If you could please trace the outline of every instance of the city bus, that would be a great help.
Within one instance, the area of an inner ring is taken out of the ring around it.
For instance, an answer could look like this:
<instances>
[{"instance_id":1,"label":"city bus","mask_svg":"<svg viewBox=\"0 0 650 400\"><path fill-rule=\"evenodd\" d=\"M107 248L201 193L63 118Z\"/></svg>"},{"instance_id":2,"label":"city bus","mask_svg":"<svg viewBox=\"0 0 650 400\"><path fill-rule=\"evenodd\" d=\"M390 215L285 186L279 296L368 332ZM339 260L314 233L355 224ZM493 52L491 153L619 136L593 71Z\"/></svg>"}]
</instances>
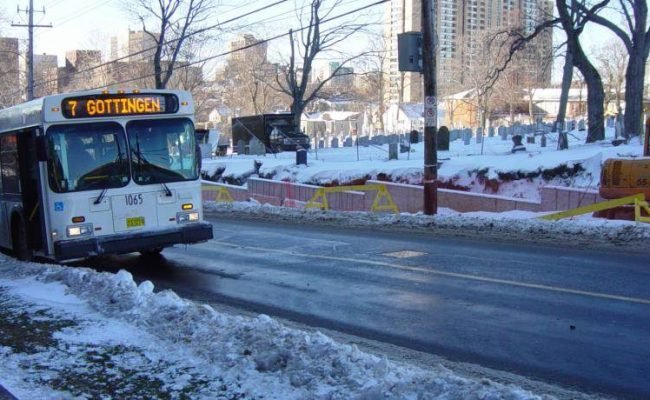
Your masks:
<instances>
[{"instance_id":1,"label":"city bus","mask_svg":"<svg viewBox=\"0 0 650 400\"><path fill-rule=\"evenodd\" d=\"M60 261L100 255L139 252L145 255L159 254L164 247L206 241L213 237L212 226L203 220L200 181L200 155L195 139L192 98L188 92L172 90L99 91L98 90L48 96L0 111L0 246L11 251L20 261L40 257Z\"/></svg>"}]
</instances>

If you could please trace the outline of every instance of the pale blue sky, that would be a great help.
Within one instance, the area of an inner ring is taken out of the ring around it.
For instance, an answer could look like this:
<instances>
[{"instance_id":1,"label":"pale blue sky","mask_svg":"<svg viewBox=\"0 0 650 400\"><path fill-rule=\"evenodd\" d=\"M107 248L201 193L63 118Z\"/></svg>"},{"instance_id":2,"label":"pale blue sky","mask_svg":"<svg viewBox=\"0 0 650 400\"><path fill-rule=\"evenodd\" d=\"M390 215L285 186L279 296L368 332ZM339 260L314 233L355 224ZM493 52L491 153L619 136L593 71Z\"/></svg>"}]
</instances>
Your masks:
<instances>
[{"instance_id":1,"label":"pale blue sky","mask_svg":"<svg viewBox=\"0 0 650 400\"><path fill-rule=\"evenodd\" d=\"M138 31L141 27L123 10L124 0L87 0L82 2L78 0L34 0L36 11L45 6L46 15L36 14L35 21L43 24L52 23L54 28L36 28L35 53L57 54L62 65L66 50L97 48L103 45L103 50L108 51L108 37L113 36L125 36L130 28ZM248 23L264 19L266 25L255 24L243 29L261 38L273 36L288 31L289 27L297 28L299 25L292 10L296 7L294 0L290 0L285 3L247 18ZM274 0L221 0L220 13L212 18L210 22L216 24L274 2ZM612 33L603 28L593 27L585 31L583 38L584 47L589 51L613 38ZM22 7L27 4L27 0L0 0L0 6L12 21L23 23L27 20L25 14L16 15L14 1ZM359 14L359 21L380 21L385 5L380 5ZM275 57L287 47L287 38L282 38L269 45L269 57ZM345 0L341 11L337 10L335 14L375 2L373 0ZM26 28L15 28L7 27L2 29L3 35L23 38L27 37ZM215 54L226 51L225 36L223 41L207 51L205 55ZM348 46L359 47L362 43L352 41ZM239 20L237 24L244 25L245 21ZM559 75L555 72L561 68L555 67L554 76ZM235 28L234 22L227 26Z\"/></svg>"}]
</instances>

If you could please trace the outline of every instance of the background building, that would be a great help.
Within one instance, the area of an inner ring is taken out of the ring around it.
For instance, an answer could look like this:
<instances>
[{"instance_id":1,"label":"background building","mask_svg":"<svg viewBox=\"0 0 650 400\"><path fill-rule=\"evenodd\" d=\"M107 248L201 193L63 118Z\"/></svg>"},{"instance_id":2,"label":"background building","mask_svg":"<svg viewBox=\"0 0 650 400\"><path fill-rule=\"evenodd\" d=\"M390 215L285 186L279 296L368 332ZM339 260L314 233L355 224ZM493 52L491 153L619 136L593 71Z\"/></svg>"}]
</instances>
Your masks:
<instances>
[{"instance_id":1,"label":"background building","mask_svg":"<svg viewBox=\"0 0 650 400\"><path fill-rule=\"evenodd\" d=\"M42 97L48 95L54 94L58 92L58 58L56 55L40 54L34 54L34 94L35 98Z\"/></svg>"},{"instance_id":2,"label":"background building","mask_svg":"<svg viewBox=\"0 0 650 400\"><path fill-rule=\"evenodd\" d=\"M346 89L348 90L355 85L355 80L354 69L350 67L340 67L340 62L330 62L317 70L317 73L312 76L312 82L321 82L331 76L333 77L324 86L325 88L338 89ZM337 68L339 68L337 72Z\"/></svg>"},{"instance_id":3,"label":"background building","mask_svg":"<svg viewBox=\"0 0 650 400\"><path fill-rule=\"evenodd\" d=\"M467 88L467 84L464 72L473 67L479 62L476 58L476 50L487 33L501 27L519 27L526 33L532 32L537 23L553 6L548 0L437 0L436 24L438 43L437 69L438 73L438 91L440 96ZM422 101L422 79L419 73L403 73L398 71L397 54L397 34L412 31L421 31L421 0L391 0L387 15L388 21L386 33L389 55L387 100L391 103L409 103ZM537 50L530 52L537 58L552 51L552 38L550 32L540 39ZM549 69L544 78L549 84L551 74Z\"/></svg>"},{"instance_id":4,"label":"background building","mask_svg":"<svg viewBox=\"0 0 650 400\"><path fill-rule=\"evenodd\" d=\"M232 53L228 54L228 59L232 61L247 61L254 65L266 63L267 59L267 53L268 43L260 41L251 34L241 34L229 43L228 48Z\"/></svg>"},{"instance_id":5,"label":"background building","mask_svg":"<svg viewBox=\"0 0 650 400\"><path fill-rule=\"evenodd\" d=\"M143 31L129 31L127 50L129 55L128 60L130 62L140 62L153 60L156 50L157 42L149 34ZM111 54L112 56L114 43L111 42ZM117 44L115 44L115 52L118 52ZM156 32L155 35L159 35Z\"/></svg>"}]
</instances>

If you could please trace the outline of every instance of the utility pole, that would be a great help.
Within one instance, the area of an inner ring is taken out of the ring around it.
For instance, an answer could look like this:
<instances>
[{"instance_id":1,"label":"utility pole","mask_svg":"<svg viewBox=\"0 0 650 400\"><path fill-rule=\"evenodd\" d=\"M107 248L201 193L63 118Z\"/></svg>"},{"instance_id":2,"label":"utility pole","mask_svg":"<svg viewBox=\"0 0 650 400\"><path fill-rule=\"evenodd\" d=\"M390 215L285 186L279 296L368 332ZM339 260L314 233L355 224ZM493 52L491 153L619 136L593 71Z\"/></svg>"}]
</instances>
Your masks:
<instances>
[{"instance_id":1,"label":"utility pole","mask_svg":"<svg viewBox=\"0 0 650 400\"><path fill-rule=\"evenodd\" d=\"M422 24L423 44L422 63L424 86L424 200L424 213L427 215L433 215L437 213L437 101L436 94L437 90L436 83L436 55L434 43L435 27L435 19L433 15L434 0L422 0Z\"/></svg>"},{"instance_id":2,"label":"utility pole","mask_svg":"<svg viewBox=\"0 0 650 400\"><path fill-rule=\"evenodd\" d=\"M24 12L28 14L28 24L16 24L12 23L13 27L28 27L28 39L27 62L27 100L32 100L34 97L34 76L33 33L34 28L41 27L46 27L51 28L52 24L43 25L34 24L34 20L33 16L34 12L33 5L33 0L29 0L29 4L28 8L24 10L17 8L17 13ZM40 12L44 14L45 12L44 8Z\"/></svg>"}]
</instances>

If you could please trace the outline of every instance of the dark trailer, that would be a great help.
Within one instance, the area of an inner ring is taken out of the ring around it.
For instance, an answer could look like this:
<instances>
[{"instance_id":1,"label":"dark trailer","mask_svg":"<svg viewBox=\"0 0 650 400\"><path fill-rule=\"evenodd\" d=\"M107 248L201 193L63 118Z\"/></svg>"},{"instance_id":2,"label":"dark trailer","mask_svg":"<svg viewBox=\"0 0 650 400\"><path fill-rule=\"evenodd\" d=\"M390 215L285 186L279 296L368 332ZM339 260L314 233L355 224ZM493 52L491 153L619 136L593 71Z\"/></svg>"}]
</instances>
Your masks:
<instances>
[{"instance_id":1,"label":"dark trailer","mask_svg":"<svg viewBox=\"0 0 650 400\"><path fill-rule=\"evenodd\" d=\"M309 148L309 137L301 132L299 128L295 123L294 114L286 113L282 114L265 114L252 116L236 117L232 118L232 135L234 148L238 149L239 143L242 142L248 146L252 138L256 137L264 144L266 151L276 153L282 151L295 151L298 145L305 149Z\"/></svg>"}]
</instances>

